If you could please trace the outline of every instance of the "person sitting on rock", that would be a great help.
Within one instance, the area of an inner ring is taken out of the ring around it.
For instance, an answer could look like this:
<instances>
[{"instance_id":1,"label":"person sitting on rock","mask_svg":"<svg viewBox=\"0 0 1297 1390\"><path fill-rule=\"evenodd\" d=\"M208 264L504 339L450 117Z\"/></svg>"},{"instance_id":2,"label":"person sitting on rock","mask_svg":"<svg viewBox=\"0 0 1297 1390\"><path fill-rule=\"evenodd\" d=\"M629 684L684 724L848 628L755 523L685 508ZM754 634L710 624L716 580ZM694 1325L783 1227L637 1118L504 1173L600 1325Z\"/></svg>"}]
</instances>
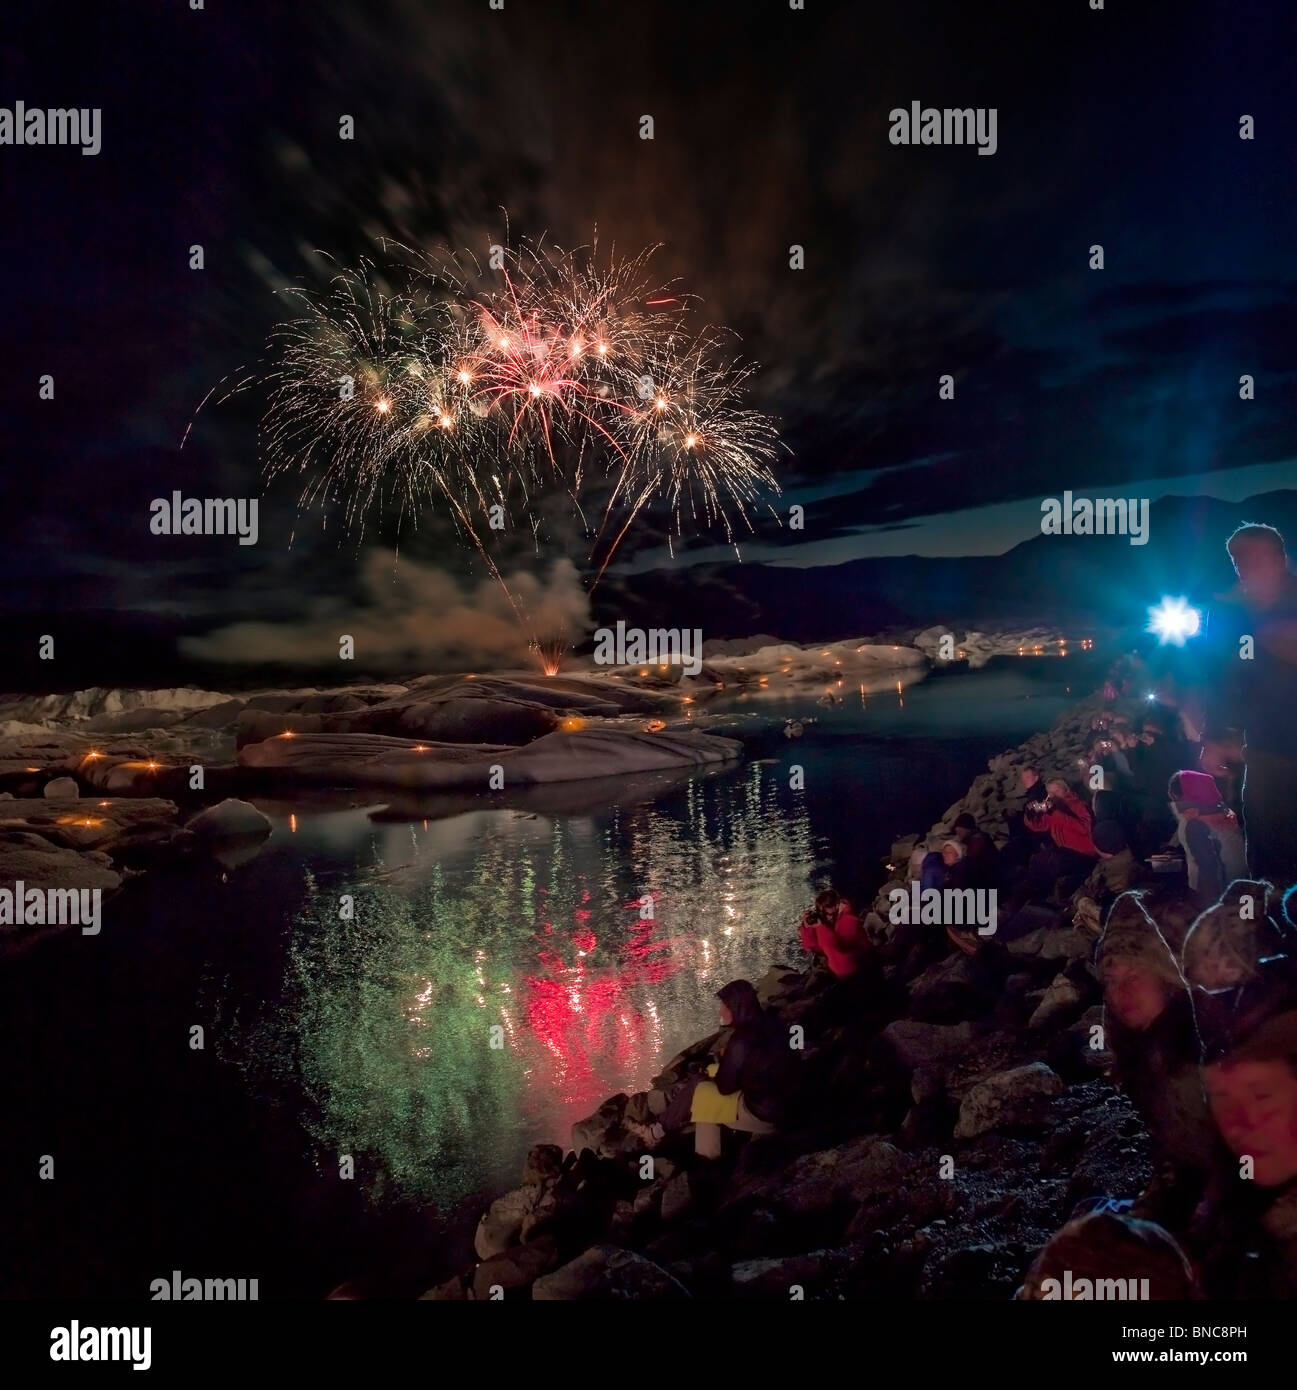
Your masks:
<instances>
[{"instance_id":1,"label":"person sitting on rock","mask_svg":"<svg viewBox=\"0 0 1297 1390\"><path fill-rule=\"evenodd\" d=\"M1096 964L1104 995L1105 1017L1104 1038L1115 1059L1114 1078L1129 1097L1149 1130L1156 1170L1154 1182L1136 1204L1134 1212L1181 1232L1186 1229L1211 1171L1215 1143L1200 1075L1201 1051L1190 992L1173 953L1137 892L1126 892L1116 899L1096 951Z\"/></svg>"},{"instance_id":2,"label":"person sitting on rock","mask_svg":"<svg viewBox=\"0 0 1297 1390\"><path fill-rule=\"evenodd\" d=\"M1152 876L1142 861L1136 858L1129 846L1124 828L1118 821L1097 821L1091 834L1100 857L1089 876L1073 895L1071 919L1073 927L1096 940L1101 935L1104 923L1113 904L1121 894L1150 881Z\"/></svg>"},{"instance_id":3,"label":"person sitting on rock","mask_svg":"<svg viewBox=\"0 0 1297 1390\"><path fill-rule=\"evenodd\" d=\"M1229 884L1218 901L1198 915L1187 933L1182 950L1181 968L1189 985L1204 992L1197 1000L1200 1014L1225 1011L1235 1031L1243 1031L1272 1012L1289 994L1297 999L1297 940L1285 910L1272 909L1275 888L1266 880L1238 879Z\"/></svg>"},{"instance_id":4,"label":"person sitting on rock","mask_svg":"<svg viewBox=\"0 0 1297 1390\"><path fill-rule=\"evenodd\" d=\"M1125 826L1133 822L1133 812L1128 800L1132 786L1133 778L1126 752L1117 745L1110 731L1104 730L1091 741L1079 763L1092 789L1091 809L1094 821L1116 820Z\"/></svg>"},{"instance_id":5,"label":"person sitting on rock","mask_svg":"<svg viewBox=\"0 0 1297 1390\"><path fill-rule=\"evenodd\" d=\"M967 870L968 886L985 889L997 888L999 884L999 855L992 838L978 827L971 813L965 812L956 817L953 827L954 838L963 846Z\"/></svg>"},{"instance_id":6,"label":"person sitting on rock","mask_svg":"<svg viewBox=\"0 0 1297 1390\"><path fill-rule=\"evenodd\" d=\"M1098 856L1091 834L1092 820L1090 809L1061 777L1048 780L1045 800L1029 802L1024 815L1025 823L1030 830L1048 832L1052 844L1038 851L1029 865L1024 900L1037 900L1057 894L1070 895L1088 874Z\"/></svg>"},{"instance_id":7,"label":"person sitting on rock","mask_svg":"<svg viewBox=\"0 0 1297 1390\"><path fill-rule=\"evenodd\" d=\"M1077 893L1095 900L1103 916L1117 897L1150 877L1142 862L1134 855L1122 826L1116 821L1101 821L1094 825L1091 837L1098 855L1098 861Z\"/></svg>"},{"instance_id":8,"label":"person sitting on rock","mask_svg":"<svg viewBox=\"0 0 1297 1390\"><path fill-rule=\"evenodd\" d=\"M1133 774L1126 798L1130 816L1127 827L1135 852L1143 857L1160 849L1174 834L1176 825L1167 803L1166 790L1169 779L1184 763L1180 741L1169 739L1157 720L1145 717L1142 721L1129 756Z\"/></svg>"},{"instance_id":9,"label":"person sitting on rock","mask_svg":"<svg viewBox=\"0 0 1297 1390\"><path fill-rule=\"evenodd\" d=\"M966 861L966 846L956 837L944 841L939 850L931 851L924 858L920 878L921 890L933 889L962 888L969 886L969 867Z\"/></svg>"},{"instance_id":10,"label":"person sitting on rock","mask_svg":"<svg viewBox=\"0 0 1297 1390\"><path fill-rule=\"evenodd\" d=\"M1039 849L1050 843L1048 832L1033 830L1028 826L1020 803L1015 802L1006 815L1008 830L1007 841L999 853L999 863L1002 885L1006 885L1025 874L1029 861ZM1039 769L1032 764L1021 769L1019 776L1021 794L1027 803L1044 799L1046 793Z\"/></svg>"},{"instance_id":11,"label":"person sitting on rock","mask_svg":"<svg viewBox=\"0 0 1297 1390\"><path fill-rule=\"evenodd\" d=\"M1031 1266L1016 1297L1024 1301L1135 1299L1184 1300L1200 1298L1191 1263L1176 1239L1160 1225L1134 1216L1103 1209L1071 1219L1044 1247Z\"/></svg>"},{"instance_id":12,"label":"person sitting on rock","mask_svg":"<svg viewBox=\"0 0 1297 1390\"><path fill-rule=\"evenodd\" d=\"M695 1153L710 1160L721 1156L722 1128L758 1134L774 1133L788 1117L797 1080L788 1030L773 1013L762 1008L754 985L742 979L728 983L718 993L722 1028L733 1030L719 1049L719 1057L708 1068L709 1077L688 1081L676 1092L657 1121L651 1124L627 1120L625 1129L651 1147L660 1143L666 1135L692 1122L695 1126Z\"/></svg>"},{"instance_id":13,"label":"person sitting on rock","mask_svg":"<svg viewBox=\"0 0 1297 1390\"><path fill-rule=\"evenodd\" d=\"M813 907L803 917L798 928L802 947L814 955L822 956L832 974L839 979L855 976L872 947L849 901L830 888L818 894Z\"/></svg>"},{"instance_id":14,"label":"person sitting on rock","mask_svg":"<svg viewBox=\"0 0 1297 1390\"><path fill-rule=\"evenodd\" d=\"M1204 772L1186 769L1177 772L1169 779L1168 793L1178 826L1178 837L1184 850L1189 888L1204 902L1216 902L1230 881L1247 878L1248 873L1243 833L1237 817L1225 802L1214 778Z\"/></svg>"}]
</instances>

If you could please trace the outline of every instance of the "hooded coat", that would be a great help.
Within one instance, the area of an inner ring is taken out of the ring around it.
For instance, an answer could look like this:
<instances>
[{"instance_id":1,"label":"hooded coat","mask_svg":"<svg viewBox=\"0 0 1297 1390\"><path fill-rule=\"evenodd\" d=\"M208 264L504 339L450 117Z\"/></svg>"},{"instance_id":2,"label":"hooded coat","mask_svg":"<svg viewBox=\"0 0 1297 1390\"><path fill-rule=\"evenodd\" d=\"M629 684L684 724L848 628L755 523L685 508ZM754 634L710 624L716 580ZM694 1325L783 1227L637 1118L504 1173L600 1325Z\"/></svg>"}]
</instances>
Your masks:
<instances>
[{"instance_id":1,"label":"hooded coat","mask_svg":"<svg viewBox=\"0 0 1297 1390\"><path fill-rule=\"evenodd\" d=\"M740 1091L747 1109L759 1119L778 1126L788 1118L796 1080L795 1063L787 1030L776 1016L761 1006L754 986L747 979L729 982L716 997L728 1007L733 1018L733 1032L723 1051L714 1081L718 1091L725 1096Z\"/></svg>"},{"instance_id":2,"label":"hooded coat","mask_svg":"<svg viewBox=\"0 0 1297 1390\"><path fill-rule=\"evenodd\" d=\"M1153 1186L1137 1204L1137 1214L1159 1221L1173 1230L1186 1228L1218 1151L1200 1074L1201 1048L1190 991L1171 950L1137 893L1126 893L1114 903L1095 956L1102 977L1105 964L1119 959L1149 972L1164 984L1170 999L1160 1016L1145 1030L1129 1029L1105 1009L1107 1042L1117 1061L1117 1078L1148 1128L1158 1172Z\"/></svg>"}]
</instances>

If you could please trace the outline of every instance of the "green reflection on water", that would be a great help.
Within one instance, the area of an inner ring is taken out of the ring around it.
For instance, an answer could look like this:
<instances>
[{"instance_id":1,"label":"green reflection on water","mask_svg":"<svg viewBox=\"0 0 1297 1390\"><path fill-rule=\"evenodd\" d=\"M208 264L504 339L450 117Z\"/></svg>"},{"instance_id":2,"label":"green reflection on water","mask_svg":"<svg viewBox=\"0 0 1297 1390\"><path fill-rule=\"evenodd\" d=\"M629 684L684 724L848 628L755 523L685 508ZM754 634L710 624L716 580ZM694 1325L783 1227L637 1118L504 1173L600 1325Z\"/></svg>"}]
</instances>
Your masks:
<instances>
[{"instance_id":1,"label":"green reflection on water","mask_svg":"<svg viewBox=\"0 0 1297 1390\"><path fill-rule=\"evenodd\" d=\"M714 991L729 978L757 974L782 956L815 866L810 824L800 798L780 797L780 770L753 766L728 781L698 780L659 804L613 807L597 816L529 817L510 812L473 813L479 830L466 841L461 822L387 828L401 839L403 863L393 869L387 861L349 884L310 882L289 957L291 1033L313 1112L308 1124L325 1151L357 1154L357 1174L374 1192L449 1203L486 1185L516 1180L519 1157L531 1141L567 1142L570 1124L616 1090L643 1087L672 1050L715 1027ZM338 917L341 893L354 896L354 920ZM490 1047L492 1027L499 1027L503 1049Z\"/></svg>"}]
</instances>

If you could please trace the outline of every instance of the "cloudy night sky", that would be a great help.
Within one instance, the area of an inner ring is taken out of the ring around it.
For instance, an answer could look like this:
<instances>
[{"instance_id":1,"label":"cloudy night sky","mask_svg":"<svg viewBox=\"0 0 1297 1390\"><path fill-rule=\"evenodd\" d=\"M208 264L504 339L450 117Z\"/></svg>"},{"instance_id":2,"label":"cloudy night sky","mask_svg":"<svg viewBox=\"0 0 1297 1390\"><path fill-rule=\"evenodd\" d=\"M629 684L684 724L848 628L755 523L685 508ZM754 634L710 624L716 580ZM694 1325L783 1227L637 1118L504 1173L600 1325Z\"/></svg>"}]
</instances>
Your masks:
<instances>
[{"instance_id":1,"label":"cloudy night sky","mask_svg":"<svg viewBox=\"0 0 1297 1390\"><path fill-rule=\"evenodd\" d=\"M177 446L209 389L258 357L270 327L291 311L277 290L327 279L329 262L381 256L381 239L484 250L508 235L635 252L660 242L653 268L703 300L703 315L740 335L742 353L760 363L752 400L782 422L781 510L803 503L807 527L794 534L767 516L743 548L744 563L810 567L877 555L995 555L1038 533L1041 496L1088 489L1130 496L1206 493L1232 502L1294 483L1297 431L1292 410L1297 293L1292 62L1297 14L1260 0L1168 6L1116 0L1097 13L1084 0L976 5L763 0L611 5L547 0L369 0L365 3L69 6L54 0L5 20L3 105L102 107L102 151L0 147L6 311L4 603L6 633L158 630L171 643L254 618L281 623L410 579L387 564L395 532L348 539L300 514L291 484L262 487L255 396L202 412L183 451ZM259 545L149 535L149 501L179 488L188 496L262 496ZM890 145L888 112L910 105L997 108L998 150ZM481 583L445 523L433 518L399 543L418 585ZM661 521L648 520L622 547L623 573L734 557L719 534L691 536L670 560ZM1239 401L1238 377L1254 375L1257 400ZM955 377L956 400L937 400L941 374ZM56 379L55 401L37 399L42 373ZM204 245L206 269L188 269L190 244ZM341 114L355 116L355 140L337 138ZM1091 244L1104 245L1106 269L1088 269ZM1240 115L1255 117L1256 139L1239 140ZM789 245L805 247L805 270L789 269ZM654 116L655 140L639 139L641 115Z\"/></svg>"}]
</instances>

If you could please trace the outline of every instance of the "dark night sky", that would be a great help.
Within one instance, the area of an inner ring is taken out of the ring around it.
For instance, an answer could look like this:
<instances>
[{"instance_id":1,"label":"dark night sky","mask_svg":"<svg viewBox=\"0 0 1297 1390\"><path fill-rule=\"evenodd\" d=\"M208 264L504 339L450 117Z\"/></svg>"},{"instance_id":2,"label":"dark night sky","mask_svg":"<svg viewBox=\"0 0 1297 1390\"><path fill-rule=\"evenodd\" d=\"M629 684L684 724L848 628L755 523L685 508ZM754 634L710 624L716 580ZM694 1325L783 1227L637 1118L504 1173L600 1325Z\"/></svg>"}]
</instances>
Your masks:
<instances>
[{"instance_id":1,"label":"dark night sky","mask_svg":"<svg viewBox=\"0 0 1297 1390\"><path fill-rule=\"evenodd\" d=\"M744 560L813 565L884 553L1000 553L1034 531L1040 496L1089 488L1135 495L1204 491L1233 500L1292 483L1297 230L1293 187L1295 10L1270 3L1028 3L852 3L712 0L648 5L517 0L400 0L280 4L129 0L84 7L50 1L5 18L0 105L103 107L103 152L0 147L5 316L3 609L10 615L153 614L194 632L253 616L288 622L323 596L362 593L383 561L304 522L290 551L297 493L266 493L259 546L150 536L148 502L177 488L198 497L261 493L253 403L204 414L183 454L176 446L207 389L256 354L283 306L274 289L319 275L318 247L347 262L389 236L482 249L504 229L576 246L593 236L629 251L662 241L656 269L683 282L763 366L755 394L784 424L786 501L808 505L804 534L763 527ZM888 111L911 103L998 108L998 151L889 145ZM435 525L402 544L417 577L464 565ZM661 529L648 525L632 565L665 563ZM726 554L704 535L676 564ZM1238 401L1240 373L1256 376L1258 400ZM957 400L938 402L937 377L955 375ZM55 375L56 401L37 400L37 377ZM1104 244L1108 269L1087 269L1090 243ZM206 270L186 268L190 243L206 247ZM788 269L789 244L805 245L807 269ZM341 113L357 118L353 143L336 136ZM1255 116L1257 139L1238 139L1240 114ZM642 113L656 118L654 142L637 138Z\"/></svg>"}]
</instances>

